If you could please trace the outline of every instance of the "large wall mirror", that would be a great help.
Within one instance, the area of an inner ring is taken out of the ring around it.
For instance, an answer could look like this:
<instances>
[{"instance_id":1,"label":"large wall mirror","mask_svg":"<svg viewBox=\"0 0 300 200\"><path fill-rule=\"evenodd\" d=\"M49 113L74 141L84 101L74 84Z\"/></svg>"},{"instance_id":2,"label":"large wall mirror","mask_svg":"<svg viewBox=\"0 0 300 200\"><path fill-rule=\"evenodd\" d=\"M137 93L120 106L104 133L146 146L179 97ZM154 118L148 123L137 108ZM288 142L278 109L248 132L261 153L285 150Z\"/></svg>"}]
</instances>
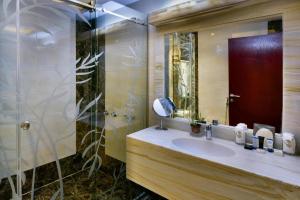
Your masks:
<instances>
[{"instance_id":1,"label":"large wall mirror","mask_svg":"<svg viewBox=\"0 0 300 200\"><path fill-rule=\"evenodd\" d=\"M249 128L253 128L254 123L268 124L275 127L277 132L281 131L282 121L283 77L282 28L282 19L273 19L261 21L238 23L234 23L190 32L178 33L169 33L165 35L165 95L171 98L177 106L178 110L175 116L183 118L194 119L204 118L206 121L210 122L215 119L223 124L235 126L238 123L242 122L247 124Z\"/></svg>"}]
</instances>

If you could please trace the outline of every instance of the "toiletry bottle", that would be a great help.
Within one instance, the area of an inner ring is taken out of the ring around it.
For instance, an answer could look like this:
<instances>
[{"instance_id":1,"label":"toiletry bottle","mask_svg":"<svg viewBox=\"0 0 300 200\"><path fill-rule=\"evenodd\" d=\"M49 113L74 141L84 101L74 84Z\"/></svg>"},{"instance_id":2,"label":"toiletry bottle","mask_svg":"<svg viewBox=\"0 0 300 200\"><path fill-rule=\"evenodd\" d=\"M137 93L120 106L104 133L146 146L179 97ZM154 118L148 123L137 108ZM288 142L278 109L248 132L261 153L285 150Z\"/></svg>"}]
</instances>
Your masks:
<instances>
[{"instance_id":1,"label":"toiletry bottle","mask_svg":"<svg viewBox=\"0 0 300 200\"><path fill-rule=\"evenodd\" d=\"M274 148L279 150L283 150L283 139L282 134L278 133L275 133L274 142Z\"/></svg>"},{"instance_id":2,"label":"toiletry bottle","mask_svg":"<svg viewBox=\"0 0 300 200\"><path fill-rule=\"evenodd\" d=\"M273 145L273 139L268 138L267 141L267 148L268 152L274 152Z\"/></svg>"},{"instance_id":3,"label":"toiletry bottle","mask_svg":"<svg viewBox=\"0 0 300 200\"><path fill-rule=\"evenodd\" d=\"M258 137L256 136L252 136L253 149L257 149L258 148L259 140L258 142Z\"/></svg>"},{"instance_id":4,"label":"toiletry bottle","mask_svg":"<svg viewBox=\"0 0 300 200\"><path fill-rule=\"evenodd\" d=\"M259 136L258 137L258 143L259 141L258 146L259 149L264 149L264 141L265 137Z\"/></svg>"},{"instance_id":5,"label":"toiletry bottle","mask_svg":"<svg viewBox=\"0 0 300 200\"><path fill-rule=\"evenodd\" d=\"M206 138L207 140L211 140L212 138L212 127L210 124L205 127L205 132Z\"/></svg>"},{"instance_id":6,"label":"toiletry bottle","mask_svg":"<svg viewBox=\"0 0 300 200\"><path fill-rule=\"evenodd\" d=\"M246 139L246 135L248 128L247 130L247 125L242 123L238 124L235 128L236 143L239 144L243 145L244 144L245 144Z\"/></svg>"}]
</instances>

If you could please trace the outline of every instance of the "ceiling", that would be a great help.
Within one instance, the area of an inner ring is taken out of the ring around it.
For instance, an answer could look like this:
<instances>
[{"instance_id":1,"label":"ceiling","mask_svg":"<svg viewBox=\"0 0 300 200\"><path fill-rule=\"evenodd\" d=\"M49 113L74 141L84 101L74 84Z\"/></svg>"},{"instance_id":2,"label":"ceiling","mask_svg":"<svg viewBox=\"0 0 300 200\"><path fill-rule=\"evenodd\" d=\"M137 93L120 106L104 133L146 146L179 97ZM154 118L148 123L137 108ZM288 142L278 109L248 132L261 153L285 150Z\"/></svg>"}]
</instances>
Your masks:
<instances>
[{"instance_id":1,"label":"ceiling","mask_svg":"<svg viewBox=\"0 0 300 200\"><path fill-rule=\"evenodd\" d=\"M138 1L140 0L113 0L114 1L124 5L127 5ZM97 4L103 4L112 0L98 0L97 1L96 0Z\"/></svg>"},{"instance_id":2,"label":"ceiling","mask_svg":"<svg viewBox=\"0 0 300 200\"><path fill-rule=\"evenodd\" d=\"M115 2L125 5L127 5L138 1L140 0L113 0ZM112 1L112 0L96 0L97 5L98 4L102 4L106 3L110 1ZM79 0L85 3L89 3L92 1L90 0Z\"/></svg>"}]
</instances>

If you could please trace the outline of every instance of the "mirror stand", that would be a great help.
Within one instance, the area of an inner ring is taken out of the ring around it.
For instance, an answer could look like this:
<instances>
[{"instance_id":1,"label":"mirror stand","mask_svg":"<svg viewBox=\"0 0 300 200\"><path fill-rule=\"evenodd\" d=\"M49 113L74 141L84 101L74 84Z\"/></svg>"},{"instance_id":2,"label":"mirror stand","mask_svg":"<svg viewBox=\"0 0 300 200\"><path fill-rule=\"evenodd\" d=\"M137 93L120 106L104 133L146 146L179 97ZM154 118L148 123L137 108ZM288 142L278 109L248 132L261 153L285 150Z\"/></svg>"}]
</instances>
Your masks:
<instances>
[{"instance_id":1,"label":"mirror stand","mask_svg":"<svg viewBox=\"0 0 300 200\"><path fill-rule=\"evenodd\" d=\"M160 99L155 99L153 103L153 109L156 114L160 117L160 123L158 127L156 127L156 130L168 130L167 128L163 126L163 118L168 117L170 117L175 110L176 110L176 106L174 104L171 100L170 98L158 98Z\"/></svg>"},{"instance_id":2,"label":"mirror stand","mask_svg":"<svg viewBox=\"0 0 300 200\"><path fill-rule=\"evenodd\" d=\"M168 128L164 127L163 124L163 118L160 118L160 122L159 126L154 129L159 130L168 130Z\"/></svg>"}]
</instances>

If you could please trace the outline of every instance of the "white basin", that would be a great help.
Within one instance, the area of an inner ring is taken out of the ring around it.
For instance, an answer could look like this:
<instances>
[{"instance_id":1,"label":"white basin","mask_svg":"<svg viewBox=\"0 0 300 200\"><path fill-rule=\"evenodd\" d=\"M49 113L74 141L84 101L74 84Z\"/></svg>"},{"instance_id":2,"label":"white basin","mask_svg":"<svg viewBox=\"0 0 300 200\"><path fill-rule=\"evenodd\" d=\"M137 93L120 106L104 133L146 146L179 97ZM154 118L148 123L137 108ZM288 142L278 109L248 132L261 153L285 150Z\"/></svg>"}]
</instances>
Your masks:
<instances>
[{"instance_id":1,"label":"white basin","mask_svg":"<svg viewBox=\"0 0 300 200\"><path fill-rule=\"evenodd\" d=\"M185 151L197 154L205 154L211 156L225 157L229 157L235 155L235 152L231 149L219 144L214 143L211 141L205 141L187 138L178 138L172 140L172 143L179 148Z\"/></svg>"}]
</instances>

